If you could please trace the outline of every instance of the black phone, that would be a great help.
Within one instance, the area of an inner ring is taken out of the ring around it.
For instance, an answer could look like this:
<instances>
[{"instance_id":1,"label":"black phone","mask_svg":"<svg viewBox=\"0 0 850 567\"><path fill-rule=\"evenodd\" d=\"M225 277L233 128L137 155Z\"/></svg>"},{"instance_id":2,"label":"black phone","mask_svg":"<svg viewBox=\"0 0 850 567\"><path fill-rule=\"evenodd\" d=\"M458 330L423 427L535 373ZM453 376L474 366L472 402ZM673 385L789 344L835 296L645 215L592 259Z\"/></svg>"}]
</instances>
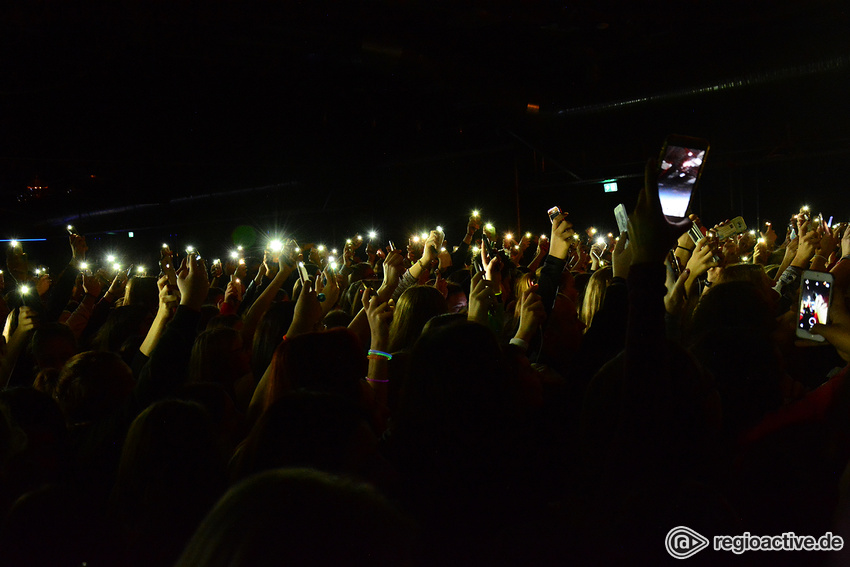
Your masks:
<instances>
[{"instance_id":1,"label":"black phone","mask_svg":"<svg viewBox=\"0 0 850 567\"><path fill-rule=\"evenodd\" d=\"M488 258L492 258L495 252L492 243L487 235L483 233L482 238L482 243L485 250Z\"/></svg>"},{"instance_id":2,"label":"black phone","mask_svg":"<svg viewBox=\"0 0 850 567\"><path fill-rule=\"evenodd\" d=\"M663 212L669 219L680 220L687 217L692 196L696 189L703 170L710 146L706 140L698 138L675 135L669 135L665 141L661 151L658 168L658 183L659 195Z\"/></svg>"}]
</instances>

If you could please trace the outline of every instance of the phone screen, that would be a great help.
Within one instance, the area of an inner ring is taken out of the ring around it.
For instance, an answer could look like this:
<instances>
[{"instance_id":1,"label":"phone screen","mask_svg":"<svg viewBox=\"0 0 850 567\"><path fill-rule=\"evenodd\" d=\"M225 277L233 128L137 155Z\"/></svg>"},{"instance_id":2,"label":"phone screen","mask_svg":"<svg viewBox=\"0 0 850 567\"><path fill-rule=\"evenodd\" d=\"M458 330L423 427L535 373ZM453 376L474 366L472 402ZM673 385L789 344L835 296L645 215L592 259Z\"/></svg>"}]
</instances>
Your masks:
<instances>
[{"instance_id":1,"label":"phone screen","mask_svg":"<svg viewBox=\"0 0 850 567\"><path fill-rule=\"evenodd\" d=\"M826 324L828 318L829 300L830 302L832 284L828 281L822 281L810 278L804 276L801 297L799 313L798 330L807 333L811 333L812 327L816 324ZM811 338L818 340L824 340L823 338L814 334Z\"/></svg>"},{"instance_id":2,"label":"phone screen","mask_svg":"<svg viewBox=\"0 0 850 567\"><path fill-rule=\"evenodd\" d=\"M684 218L687 214L689 204L705 158L706 149L685 147L677 145L669 144L665 146L665 152L660 164L658 181L659 195L663 212L668 217Z\"/></svg>"}]
</instances>

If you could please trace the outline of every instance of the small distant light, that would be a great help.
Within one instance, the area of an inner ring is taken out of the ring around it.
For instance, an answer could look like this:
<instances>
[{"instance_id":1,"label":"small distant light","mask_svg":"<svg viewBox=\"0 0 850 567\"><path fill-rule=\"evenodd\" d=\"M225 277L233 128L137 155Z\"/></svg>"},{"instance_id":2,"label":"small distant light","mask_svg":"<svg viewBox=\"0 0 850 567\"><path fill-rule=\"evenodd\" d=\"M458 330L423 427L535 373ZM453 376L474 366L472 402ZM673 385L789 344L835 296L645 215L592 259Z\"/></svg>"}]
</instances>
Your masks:
<instances>
[{"instance_id":1,"label":"small distant light","mask_svg":"<svg viewBox=\"0 0 850 567\"><path fill-rule=\"evenodd\" d=\"M377 236L377 232L375 231L369 231L368 233L368 237L371 239L375 239Z\"/></svg>"},{"instance_id":2,"label":"small distant light","mask_svg":"<svg viewBox=\"0 0 850 567\"><path fill-rule=\"evenodd\" d=\"M143 273L145 270L146 269L142 266L138 266L136 269L137 273Z\"/></svg>"},{"instance_id":3,"label":"small distant light","mask_svg":"<svg viewBox=\"0 0 850 567\"><path fill-rule=\"evenodd\" d=\"M194 246L191 245L187 245L186 248L186 252L188 252L190 253L195 251Z\"/></svg>"},{"instance_id":4,"label":"small distant light","mask_svg":"<svg viewBox=\"0 0 850 567\"><path fill-rule=\"evenodd\" d=\"M329 256L328 258L328 262L331 263L335 263L335 257L333 256Z\"/></svg>"},{"instance_id":5,"label":"small distant light","mask_svg":"<svg viewBox=\"0 0 850 567\"><path fill-rule=\"evenodd\" d=\"M748 256L744 256L740 259L744 262L748 262L749 261L749 257Z\"/></svg>"},{"instance_id":6,"label":"small distant light","mask_svg":"<svg viewBox=\"0 0 850 567\"><path fill-rule=\"evenodd\" d=\"M66 229L69 231L73 230L73 226L69 224L70 225L67 225Z\"/></svg>"},{"instance_id":7,"label":"small distant light","mask_svg":"<svg viewBox=\"0 0 850 567\"><path fill-rule=\"evenodd\" d=\"M129 231L128 233L128 237L131 238L135 237L134 236L134 232L133 231Z\"/></svg>"},{"instance_id":8,"label":"small distant light","mask_svg":"<svg viewBox=\"0 0 850 567\"><path fill-rule=\"evenodd\" d=\"M750 230L749 233L751 236L755 236L756 232L755 230Z\"/></svg>"},{"instance_id":9,"label":"small distant light","mask_svg":"<svg viewBox=\"0 0 850 567\"><path fill-rule=\"evenodd\" d=\"M547 239L547 235L543 234L541 234L540 237L540 239Z\"/></svg>"},{"instance_id":10,"label":"small distant light","mask_svg":"<svg viewBox=\"0 0 850 567\"><path fill-rule=\"evenodd\" d=\"M30 290L29 286L26 285L22 285L19 287L21 294L28 294Z\"/></svg>"},{"instance_id":11,"label":"small distant light","mask_svg":"<svg viewBox=\"0 0 850 567\"><path fill-rule=\"evenodd\" d=\"M494 225L491 223L487 223L485 226L485 228L489 231L493 231L494 229Z\"/></svg>"},{"instance_id":12,"label":"small distant light","mask_svg":"<svg viewBox=\"0 0 850 567\"><path fill-rule=\"evenodd\" d=\"M443 227L441 226L437 226L436 229L439 232L444 232Z\"/></svg>"},{"instance_id":13,"label":"small distant light","mask_svg":"<svg viewBox=\"0 0 850 567\"><path fill-rule=\"evenodd\" d=\"M237 246L237 249L238 251L242 251L243 249L244 248L240 245L241 246Z\"/></svg>"},{"instance_id":14,"label":"small distant light","mask_svg":"<svg viewBox=\"0 0 850 567\"><path fill-rule=\"evenodd\" d=\"M300 253L301 251L299 247L295 247L294 250L296 253Z\"/></svg>"},{"instance_id":15,"label":"small distant light","mask_svg":"<svg viewBox=\"0 0 850 567\"><path fill-rule=\"evenodd\" d=\"M512 233L505 233L505 239L509 241L514 239Z\"/></svg>"},{"instance_id":16,"label":"small distant light","mask_svg":"<svg viewBox=\"0 0 850 567\"><path fill-rule=\"evenodd\" d=\"M581 239L579 238L581 237L577 234L574 234L573 238L577 240Z\"/></svg>"},{"instance_id":17,"label":"small distant light","mask_svg":"<svg viewBox=\"0 0 850 567\"><path fill-rule=\"evenodd\" d=\"M808 205L804 205L801 210L808 211L810 210Z\"/></svg>"},{"instance_id":18,"label":"small distant light","mask_svg":"<svg viewBox=\"0 0 850 567\"><path fill-rule=\"evenodd\" d=\"M331 250L331 253L335 256L339 255L338 254L337 248L336 250L335 248Z\"/></svg>"},{"instance_id":19,"label":"small distant light","mask_svg":"<svg viewBox=\"0 0 850 567\"><path fill-rule=\"evenodd\" d=\"M480 248L476 246L472 248L473 255L474 254L479 254L480 252Z\"/></svg>"},{"instance_id":20,"label":"small distant light","mask_svg":"<svg viewBox=\"0 0 850 567\"><path fill-rule=\"evenodd\" d=\"M442 252L446 252L446 248L445 247L441 247L440 251Z\"/></svg>"},{"instance_id":21,"label":"small distant light","mask_svg":"<svg viewBox=\"0 0 850 567\"><path fill-rule=\"evenodd\" d=\"M429 233L424 232L421 234L421 238L423 241L428 239L429 235Z\"/></svg>"},{"instance_id":22,"label":"small distant light","mask_svg":"<svg viewBox=\"0 0 850 567\"><path fill-rule=\"evenodd\" d=\"M82 262L78 265L81 270L85 270L88 269L88 265L87 262Z\"/></svg>"},{"instance_id":23,"label":"small distant light","mask_svg":"<svg viewBox=\"0 0 850 567\"><path fill-rule=\"evenodd\" d=\"M415 243L421 242L420 241L420 237L415 235L412 237L412 241Z\"/></svg>"},{"instance_id":24,"label":"small distant light","mask_svg":"<svg viewBox=\"0 0 850 567\"><path fill-rule=\"evenodd\" d=\"M613 237L613 233L608 233L608 237L611 238Z\"/></svg>"},{"instance_id":25,"label":"small distant light","mask_svg":"<svg viewBox=\"0 0 850 567\"><path fill-rule=\"evenodd\" d=\"M591 233L592 234L596 234L597 230L596 228L591 227L590 231Z\"/></svg>"},{"instance_id":26,"label":"small distant light","mask_svg":"<svg viewBox=\"0 0 850 567\"><path fill-rule=\"evenodd\" d=\"M336 271L337 269L337 263L334 261L332 261L329 263L332 270Z\"/></svg>"},{"instance_id":27,"label":"small distant light","mask_svg":"<svg viewBox=\"0 0 850 567\"><path fill-rule=\"evenodd\" d=\"M535 114L539 112L540 108L537 104L528 103L527 106L527 112Z\"/></svg>"},{"instance_id":28,"label":"small distant light","mask_svg":"<svg viewBox=\"0 0 850 567\"><path fill-rule=\"evenodd\" d=\"M113 269L116 271L120 270L120 264L116 263L113 264Z\"/></svg>"},{"instance_id":29,"label":"small distant light","mask_svg":"<svg viewBox=\"0 0 850 567\"><path fill-rule=\"evenodd\" d=\"M283 243L279 240L272 240L269 244L269 249L273 252L280 252L283 248Z\"/></svg>"},{"instance_id":30,"label":"small distant light","mask_svg":"<svg viewBox=\"0 0 850 567\"><path fill-rule=\"evenodd\" d=\"M472 216L476 217L480 216L480 212L477 210L473 210L472 212Z\"/></svg>"},{"instance_id":31,"label":"small distant light","mask_svg":"<svg viewBox=\"0 0 850 567\"><path fill-rule=\"evenodd\" d=\"M530 232L527 232L525 235L526 238L529 239L533 236L532 235Z\"/></svg>"},{"instance_id":32,"label":"small distant light","mask_svg":"<svg viewBox=\"0 0 850 567\"><path fill-rule=\"evenodd\" d=\"M515 245L514 248L515 250L519 250L520 249L519 245Z\"/></svg>"},{"instance_id":33,"label":"small distant light","mask_svg":"<svg viewBox=\"0 0 850 567\"><path fill-rule=\"evenodd\" d=\"M607 180L603 182L603 189L605 193L609 193L618 192L618 185L616 180Z\"/></svg>"},{"instance_id":34,"label":"small distant light","mask_svg":"<svg viewBox=\"0 0 850 567\"><path fill-rule=\"evenodd\" d=\"M356 237L357 240L362 240L362 236L358 235Z\"/></svg>"},{"instance_id":35,"label":"small distant light","mask_svg":"<svg viewBox=\"0 0 850 567\"><path fill-rule=\"evenodd\" d=\"M167 243L163 243L162 246L162 248L168 248L168 244Z\"/></svg>"},{"instance_id":36,"label":"small distant light","mask_svg":"<svg viewBox=\"0 0 850 567\"><path fill-rule=\"evenodd\" d=\"M757 242L760 244L764 244L766 242L764 238L759 238Z\"/></svg>"},{"instance_id":37,"label":"small distant light","mask_svg":"<svg viewBox=\"0 0 850 567\"><path fill-rule=\"evenodd\" d=\"M38 275L41 273L41 269L40 268L36 268L35 270L35 274Z\"/></svg>"},{"instance_id":38,"label":"small distant light","mask_svg":"<svg viewBox=\"0 0 850 567\"><path fill-rule=\"evenodd\" d=\"M10 240L10 246L13 247L13 248L18 246L18 241L16 240Z\"/></svg>"},{"instance_id":39,"label":"small distant light","mask_svg":"<svg viewBox=\"0 0 850 567\"><path fill-rule=\"evenodd\" d=\"M107 256L107 261L110 262L115 262L116 258L115 255L110 254L110 255Z\"/></svg>"},{"instance_id":40,"label":"small distant light","mask_svg":"<svg viewBox=\"0 0 850 567\"><path fill-rule=\"evenodd\" d=\"M239 264L244 266L245 262L244 258L240 258L239 260Z\"/></svg>"},{"instance_id":41,"label":"small distant light","mask_svg":"<svg viewBox=\"0 0 850 567\"><path fill-rule=\"evenodd\" d=\"M346 242L348 244L352 244L352 240L351 239L347 239Z\"/></svg>"},{"instance_id":42,"label":"small distant light","mask_svg":"<svg viewBox=\"0 0 850 567\"><path fill-rule=\"evenodd\" d=\"M324 252L325 250L325 246L323 245L319 245L318 247L318 251L320 252Z\"/></svg>"},{"instance_id":43,"label":"small distant light","mask_svg":"<svg viewBox=\"0 0 850 567\"><path fill-rule=\"evenodd\" d=\"M231 251L229 255L231 259L237 259L239 256L238 252L236 251Z\"/></svg>"},{"instance_id":44,"label":"small distant light","mask_svg":"<svg viewBox=\"0 0 850 567\"><path fill-rule=\"evenodd\" d=\"M598 246L599 245L605 244L605 239L601 237L599 237L596 242L597 242Z\"/></svg>"}]
</instances>

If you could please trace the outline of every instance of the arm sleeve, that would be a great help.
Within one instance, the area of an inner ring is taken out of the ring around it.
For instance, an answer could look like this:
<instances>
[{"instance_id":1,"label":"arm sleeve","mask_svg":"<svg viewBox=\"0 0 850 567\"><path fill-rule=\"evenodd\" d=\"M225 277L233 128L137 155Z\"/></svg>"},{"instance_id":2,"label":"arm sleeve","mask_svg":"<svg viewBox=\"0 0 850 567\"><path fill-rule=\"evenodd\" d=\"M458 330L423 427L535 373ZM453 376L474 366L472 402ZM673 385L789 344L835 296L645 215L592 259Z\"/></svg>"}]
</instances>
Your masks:
<instances>
[{"instance_id":1,"label":"arm sleeve","mask_svg":"<svg viewBox=\"0 0 850 567\"><path fill-rule=\"evenodd\" d=\"M77 277L77 272L69 265L64 269L53 288L47 301L45 315L45 320L50 322L57 321L70 297Z\"/></svg>"},{"instance_id":2,"label":"arm sleeve","mask_svg":"<svg viewBox=\"0 0 850 567\"><path fill-rule=\"evenodd\" d=\"M538 283L538 292L543 302L547 315L552 312L557 294L559 290L560 279L566 264L565 260L559 259L549 255L545 259Z\"/></svg>"},{"instance_id":3,"label":"arm sleeve","mask_svg":"<svg viewBox=\"0 0 850 567\"><path fill-rule=\"evenodd\" d=\"M392 299L396 301L403 293L407 289L411 287L416 284L417 280L412 276L408 270L404 274L394 292L393 291Z\"/></svg>"}]
</instances>

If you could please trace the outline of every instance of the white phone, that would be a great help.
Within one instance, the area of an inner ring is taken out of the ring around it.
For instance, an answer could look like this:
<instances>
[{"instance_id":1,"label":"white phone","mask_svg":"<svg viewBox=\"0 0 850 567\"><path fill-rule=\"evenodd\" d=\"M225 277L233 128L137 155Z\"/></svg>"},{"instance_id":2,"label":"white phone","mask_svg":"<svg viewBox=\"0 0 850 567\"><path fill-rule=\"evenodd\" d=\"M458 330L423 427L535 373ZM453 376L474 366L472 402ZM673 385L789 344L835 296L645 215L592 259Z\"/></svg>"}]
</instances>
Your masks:
<instances>
[{"instance_id":1,"label":"white phone","mask_svg":"<svg viewBox=\"0 0 850 567\"><path fill-rule=\"evenodd\" d=\"M825 341L824 337L812 334L811 329L816 324L826 324L828 320L828 315L834 284L833 277L830 273L805 270L802 275L801 296L798 314L798 323L796 331L797 337L821 342Z\"/></svg>"}]
</instances>

